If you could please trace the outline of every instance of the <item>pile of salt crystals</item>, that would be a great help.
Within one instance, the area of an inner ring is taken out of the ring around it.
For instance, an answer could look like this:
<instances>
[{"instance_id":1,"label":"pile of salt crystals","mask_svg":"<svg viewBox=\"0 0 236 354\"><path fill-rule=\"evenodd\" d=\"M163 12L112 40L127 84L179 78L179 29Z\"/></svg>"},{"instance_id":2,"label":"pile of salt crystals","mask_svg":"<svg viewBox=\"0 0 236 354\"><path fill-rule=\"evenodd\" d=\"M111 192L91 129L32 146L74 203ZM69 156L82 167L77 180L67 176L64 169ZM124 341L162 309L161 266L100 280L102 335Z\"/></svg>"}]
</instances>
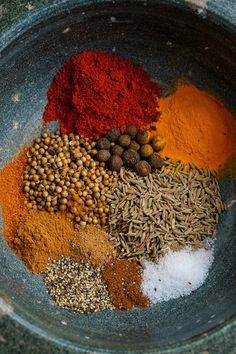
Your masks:
<instances>
[{"instance_id":1,"label":"pile of salt crystals","mask_svg":"<svg viewBox=\"0 0 236 354\"><path fill-rule=\"evenodd\" d=\"M203 248L193 251L189 246L179 251L170 251L156 263L148 261L144 261L144 268L142 284L142 288L143 292L150 300L154 304L158 302L165 301L187 295L201 286L207 278L209 270L213 262L214 255L213 243L208 243L207 249Z\"/></svg>"}]
</instances>

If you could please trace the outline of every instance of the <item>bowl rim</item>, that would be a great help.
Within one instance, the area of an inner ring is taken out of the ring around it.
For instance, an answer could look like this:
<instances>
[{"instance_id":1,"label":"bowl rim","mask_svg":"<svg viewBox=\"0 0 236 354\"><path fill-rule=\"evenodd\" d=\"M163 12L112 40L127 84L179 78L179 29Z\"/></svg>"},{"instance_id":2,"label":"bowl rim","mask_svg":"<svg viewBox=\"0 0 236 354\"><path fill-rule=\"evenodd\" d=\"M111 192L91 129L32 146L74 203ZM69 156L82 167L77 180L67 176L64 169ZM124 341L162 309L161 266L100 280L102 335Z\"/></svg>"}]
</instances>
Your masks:
<instances>
[{"instance_id":1,"label":"bowl rim","mask_svg":"<svg viewBox=\"0 0 236 354\"><path fill-rule=\"evenodd\" d=\"M93 0L53 0L48 4L40 6L39 8L25 14L21 15L13 22L4 28L0 34L0 53L15 40L26 32L31 28L42 22L63 12L67 11L69 12L75 8L82 5L89 5L93 3ZM224 8L224 4L216 3L215 0L148 0L148 4L157 3L177 7L181 9L198 15L224 28L228 31L236 35L236 7L233 0L228 0L229 6ZM160 351L163 353L180 353L192 351L197 353L205 348L210 348L208 344L214 342L217 348L217 340L222 346L222 339L233 329L232 333L236 333L236 314L234 316L204 333L192 337L174 344L155 348L145 349L145 353L156 353ZM95 347L77 344L76 346L64 339L63 340L51 334L31 323L16 313L12 312L7 315L14 321L18 323L29 331L38 335L51 342L58 344L63 347L68 347L78 352L89 353L92 351L99 353L110 353L114 352L118 353L120 349L110 349L106 350ZM235 344L236 336L231 335L224 344L224 349L227 349L227 345L230 345L229 338L232 337L232 343ZM96 4L110 3L110 0L96 0ZM130 352L136 353L140 353L140 349L129 349ZM146 1L140 0L135 0L136 3L143 3ZM126 0L121 0L116 2L126 3ZM4 316L1 320L4 321Z\"/></svg>"}]
</instances>

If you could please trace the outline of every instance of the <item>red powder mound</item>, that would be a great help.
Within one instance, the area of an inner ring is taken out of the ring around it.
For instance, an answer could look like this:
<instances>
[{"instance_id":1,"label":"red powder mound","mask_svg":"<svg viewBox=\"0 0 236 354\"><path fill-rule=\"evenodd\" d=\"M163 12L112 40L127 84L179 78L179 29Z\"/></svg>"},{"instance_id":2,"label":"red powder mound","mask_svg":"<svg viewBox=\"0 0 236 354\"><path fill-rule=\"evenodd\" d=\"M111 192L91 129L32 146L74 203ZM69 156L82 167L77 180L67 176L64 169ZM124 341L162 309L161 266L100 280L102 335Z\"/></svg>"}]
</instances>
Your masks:
<instances>
[{"instance_id":1,"label":"red powder mound","mask_svg":"<svg viewBox=\"0 0 236 354\"><path fill-rule=\"evenodd\" d=\"M48 92L48 100L43 117L45 123L55 120L59 120L61 133L77 133L89 137L95 136L97 137L107 132L110 128L119 127L123 132L128 124L132 124L139 128L143 128L150 125L153 122L157 121L158 115L156 99L160 94L160 90L154 83L150 81L148 75L141 66L132 64L129 60L103 52L91 52L87 51L74 55L65 62L63 66L55 76Z\"/></svg>"}]
</instances>

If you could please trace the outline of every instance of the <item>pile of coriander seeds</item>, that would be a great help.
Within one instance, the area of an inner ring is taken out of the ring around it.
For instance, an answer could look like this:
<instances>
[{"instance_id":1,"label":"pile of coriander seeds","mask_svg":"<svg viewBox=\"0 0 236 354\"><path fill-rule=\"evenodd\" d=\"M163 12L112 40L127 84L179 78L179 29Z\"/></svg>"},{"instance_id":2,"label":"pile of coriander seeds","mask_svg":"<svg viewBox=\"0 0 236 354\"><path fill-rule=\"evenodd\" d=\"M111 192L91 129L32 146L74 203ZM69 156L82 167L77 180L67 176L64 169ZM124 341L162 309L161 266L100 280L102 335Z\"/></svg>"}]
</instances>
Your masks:
<instances>
[{"instance_id":1,"label":"pile of coriander seeds","mask_svg":"<svg viewBox=\"0 0 236 354\"><path fill-rule=\"evenodd\" d=\"M85 226L87 224L95 224L105 225L109 209L108 205L110 200L106 195L117 178L117 173L112 171L105 170L105 164L95 160L94 157L98 151L95 148L96 142L89 142L88 138L83 138L78 135L70 134L68 135L57 132L50 136L45 133L41 138L37 138L29 150L27 162L23 178L24 182L24 190L26 198L25 204L30 208L52 212L63 211L70 218L74 221L75 225Z\"/></svg>"}]
</instances>

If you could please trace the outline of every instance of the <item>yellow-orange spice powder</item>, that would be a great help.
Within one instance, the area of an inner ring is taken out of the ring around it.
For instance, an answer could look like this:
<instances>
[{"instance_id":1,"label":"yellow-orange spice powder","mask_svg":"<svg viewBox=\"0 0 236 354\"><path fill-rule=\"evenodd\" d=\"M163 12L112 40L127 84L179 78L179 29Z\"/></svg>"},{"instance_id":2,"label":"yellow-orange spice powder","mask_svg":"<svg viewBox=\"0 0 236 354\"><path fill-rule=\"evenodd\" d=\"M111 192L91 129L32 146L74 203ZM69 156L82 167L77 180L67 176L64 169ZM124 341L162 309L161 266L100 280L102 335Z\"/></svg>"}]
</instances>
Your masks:
<instances>
[{"instance_id":1,"label":"yellow-orange spice powder","mask_svg":"<svg viewBox=\"0 0 236 354\"><path fill-rule=\"evenodd\" d=\"M225 108L223 104L210 94L197 88L193 85L179 84L176 91L173 95L158 100L159 108L161 112L161 116L159 120L156 124L156 131L165 138L166 144L161 154L162 155L176 160L180 160L184 163L192 162L200 168L207 167L217 170L236 154L236 121L231 113Z\"/></svg>"}]
</instances>

